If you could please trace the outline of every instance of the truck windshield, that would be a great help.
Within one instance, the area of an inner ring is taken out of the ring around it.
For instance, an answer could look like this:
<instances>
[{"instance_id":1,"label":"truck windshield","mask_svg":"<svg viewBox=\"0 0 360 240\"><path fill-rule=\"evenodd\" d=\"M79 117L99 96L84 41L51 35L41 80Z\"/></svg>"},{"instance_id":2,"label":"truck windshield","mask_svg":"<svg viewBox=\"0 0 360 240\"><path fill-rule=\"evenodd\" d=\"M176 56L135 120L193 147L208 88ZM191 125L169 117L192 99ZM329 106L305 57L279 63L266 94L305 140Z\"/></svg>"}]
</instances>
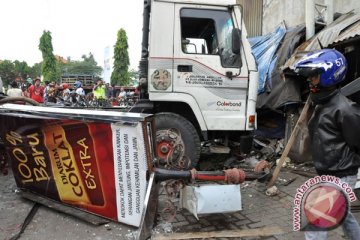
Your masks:
<instances>
[{"instance_id":1,"label":"truck windshield","mask_svg":"<svg viewBox=\"0 0 360 240\"><path fill-rule=\"evenodd\" d=\"M232 67L236 68L240 67L240 55L232 53L232 31L234 28L234 24L230 13L226 11L199 9L189 9L185 8L181 10L181 19L182 49L184 53L197 54L220 55L223 67Z\"/></svg>"}]
</instances>

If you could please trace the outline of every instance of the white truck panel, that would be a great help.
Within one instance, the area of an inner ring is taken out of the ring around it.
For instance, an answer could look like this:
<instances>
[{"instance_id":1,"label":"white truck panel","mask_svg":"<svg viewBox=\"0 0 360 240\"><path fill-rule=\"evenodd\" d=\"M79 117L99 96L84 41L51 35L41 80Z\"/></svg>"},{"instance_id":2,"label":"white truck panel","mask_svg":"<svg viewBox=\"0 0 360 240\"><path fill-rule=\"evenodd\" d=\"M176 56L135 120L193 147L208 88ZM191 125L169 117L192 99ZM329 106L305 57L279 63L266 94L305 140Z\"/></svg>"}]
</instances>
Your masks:
<instances>
[{"instance_id":1,"label":"white truck panel","mask_svg":"<svg viewBox=\"0 0 360 240\"><path fill-rule=\"evenodd\" d=\"M173 65L172 61L167 61L165 65L157 66L152 63L152 57L155 56L161 58L173 58L173 50L174 8L174 4L165 2L159 2L152 8L150 24L151 25L150 34L150 38L149 47L150 51L148 77L149 75L149 92L158 91L171 92L173 89L172 79L173 75Z\"/></svg>"},{"instance_id":2,"label":"white truck panel","mask_svg":"<svg viewBox=\"0 0 360 240\"><path fill-rule=\"evenodd\" d=\"M194 4L207 5L211 5L222 6L237 5L236 0L153 0L156 2L167 2L183 4Z\"/></svg>"},{"instance_id":3,"label":"white truck panel","mask_svg":"<svg viewBox=\"0 0 360 240\"><path fill-rule=\"evenodd\" d=\"M242 64L241 69L235 65L225 65L233 67L225 67L220 53L213 53L209 43L210 32L214 30L202 22L213 20L215 24L224 24L222 14L228 13L227 5L234 5L236 1L183 0L153 0L152 5L150 28L149 81L149 97L151 101L176 102L183 102L188 104L192 110L199 124L202 131L212 130L217 131L239 131L254 130L254 124L248 124L250 114L256 117L256 106L258 75L255 61L251 51L250 45L246 38L246 31L241 16L240 7L235 6L232 14L229 19L233 21L233 27L241 29L242 33L241 52L240 50ZM188 36L199 36L199 40L206 39L206 43L201 43L205 50L198 51L201 47L197 46L194 52L184 51L184 40ZM221 31L215 31L220 36L229 36L229 31L222 32L225 25L221 25ZM203 29L209 31L203 35L196 35L198 30L201 34ZM192 18L199 25L191 25ZM195 19L205 19L201 22ZM233 77L228 78L229 72ZM187 35L183 35L182 31L184 31Z\"/></svg>"},{"instance_id":4,"label":"white truck panel","mask_svg":"<svg viewBox=\"0 0 360 240\"><path fill-rule=\"evenodd\" d=\"M150 57L156 56L157 57L173 57L173 37L174 31L173 33L174 25L174 4L165 2L161 2L156 4L156 6L152 7L150 22L151 29L150 30L149 53Z\"/></svg>"},{"instance_id":5,"label":"white truck panel","mask_svg":"<svg viewBox=\"0 0 360 240\"><path fill-rule=\"evenodd\" d=\"M202 131L206 131L207 127L205 122L198 105L194 97L186 93L172 93L154 92L149 95L149 99L152 101L156 101L175 102L179 102L179 99L181 99L181 102L187 103L188 105L192 107L196 118L197 118L200 127Z\"/></svg>"}]
</instances>

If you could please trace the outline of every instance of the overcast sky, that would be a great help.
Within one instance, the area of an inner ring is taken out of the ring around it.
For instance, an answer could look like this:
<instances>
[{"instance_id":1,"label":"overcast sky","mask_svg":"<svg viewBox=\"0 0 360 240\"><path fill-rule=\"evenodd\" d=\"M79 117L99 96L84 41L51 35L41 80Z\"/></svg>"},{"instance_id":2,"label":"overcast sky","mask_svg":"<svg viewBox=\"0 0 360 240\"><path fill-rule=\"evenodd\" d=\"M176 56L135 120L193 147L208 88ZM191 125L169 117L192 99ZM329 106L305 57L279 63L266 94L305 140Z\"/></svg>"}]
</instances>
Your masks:
<instances>
[{"instance_id":1,"label":"overcast sky","mask_svg":"<svg viewBox=\"0 0 360 240\"><path fill-rule=\"evenodd\" d=\"M39 40L44 30L50 30L52 37L52 42L54 50L54 54L59 55L65 58L70 57L74 60L80 60L83 54L93 53L98 64L103 67L104 57L104 50L106 46L110 46L113 53L113 45L116 43L117 31L121 28L125 29L128 39L130 63L130 68L137 69L141 53L142 10L143 0L0 0L0 60L15 60L26 61L31 67L34 63L42 61L41 53L38 48Z\"/></svg>"}]
</instances>

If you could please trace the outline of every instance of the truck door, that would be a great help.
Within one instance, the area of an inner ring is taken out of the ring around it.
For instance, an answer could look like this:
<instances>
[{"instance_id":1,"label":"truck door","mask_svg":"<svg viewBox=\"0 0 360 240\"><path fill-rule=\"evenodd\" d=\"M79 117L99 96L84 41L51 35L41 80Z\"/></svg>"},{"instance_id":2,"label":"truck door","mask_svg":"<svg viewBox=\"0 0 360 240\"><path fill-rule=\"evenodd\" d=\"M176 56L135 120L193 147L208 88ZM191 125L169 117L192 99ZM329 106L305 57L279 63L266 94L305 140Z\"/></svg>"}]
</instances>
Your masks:
<instances>
[{"instance_id":1,"label":"truck door","mask_svg":"<svg viewBox=\"0 0 360 240\"><path fill-rule=\"evenodd\" d=\"M190 94L196 101L200 108L206 123L208 130L241 130L245 128L246 118L246 109L248 82L248 73L247 64L245 60L243 48L241 48L240 54L233 53L232 48L232 33L235 28L240 29L241 22L237 22L236 18L231 9L226 7L175 4L174 52L174 82L173 91L179 93Z\"/></svg>"}]
</instances>

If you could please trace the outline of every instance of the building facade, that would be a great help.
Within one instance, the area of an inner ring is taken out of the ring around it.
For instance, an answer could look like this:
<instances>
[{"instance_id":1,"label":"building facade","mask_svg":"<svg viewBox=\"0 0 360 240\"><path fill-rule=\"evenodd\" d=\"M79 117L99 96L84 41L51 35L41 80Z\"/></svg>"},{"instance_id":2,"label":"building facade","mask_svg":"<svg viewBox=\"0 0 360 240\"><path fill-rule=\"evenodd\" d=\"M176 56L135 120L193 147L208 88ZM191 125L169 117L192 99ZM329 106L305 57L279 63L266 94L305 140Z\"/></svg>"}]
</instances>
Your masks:
<instances>
[{"instance_id":1,"label":"building facade","mask_svg":"<svg viewBox=\"0 0 360 240\"><path fill-rule=\"evenodd\" d=\"M264 35L272 31L280 24L284 21L287 27L293 27L300 24L305 23L305 8L306 0L237 0L243 7L244 20L247 27L249 37ZM357 8L360 8L360 1L356 0L333 0L333 5L334 13L345 13ZM329 0L315 0L316 6L314 18L317 18L326 11L324 7Z\"/></svg>"}]
</instances>

